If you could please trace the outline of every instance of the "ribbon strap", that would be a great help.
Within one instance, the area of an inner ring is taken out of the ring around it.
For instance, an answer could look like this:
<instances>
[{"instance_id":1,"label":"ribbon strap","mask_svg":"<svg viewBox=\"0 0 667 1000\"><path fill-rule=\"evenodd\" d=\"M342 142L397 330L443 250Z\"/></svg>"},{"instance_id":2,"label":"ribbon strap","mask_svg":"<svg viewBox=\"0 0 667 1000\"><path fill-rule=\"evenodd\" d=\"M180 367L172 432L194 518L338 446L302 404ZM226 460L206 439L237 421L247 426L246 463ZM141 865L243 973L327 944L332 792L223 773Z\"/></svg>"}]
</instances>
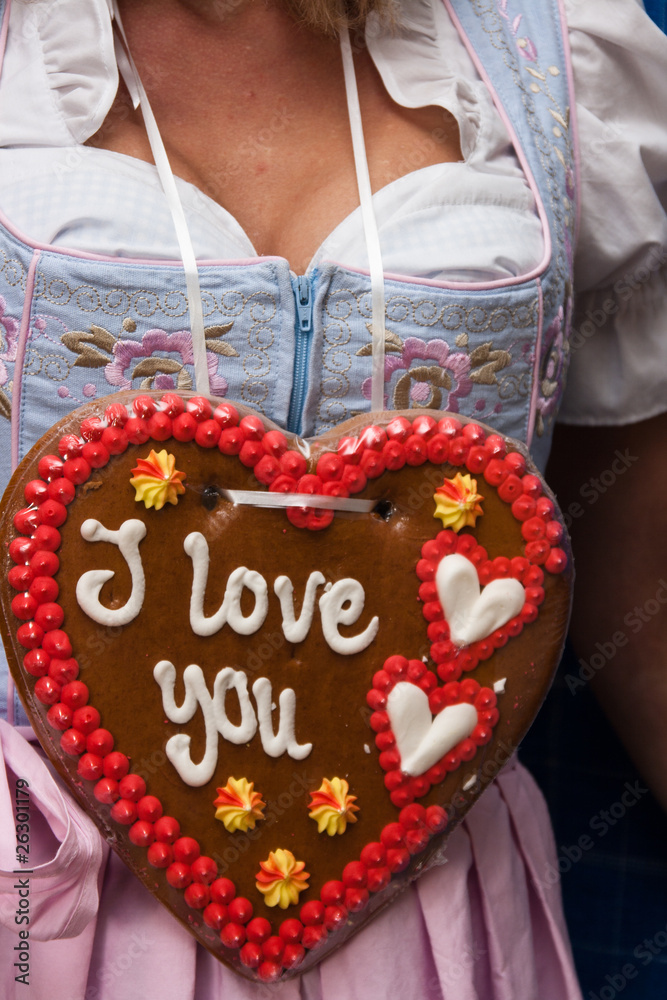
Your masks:
<instances>
[{"instance_id":1,"label":"ribbon strap","mask_svg":"<svg viewBox=\"0 0 667 1000\"><path fill-rule=\"evenodd\" d=\"M345 26L340 32L340 42L357 180L365 239L369 262L372 302L372 352L371 411L384 411L385 308L384 276L377 224L372 203L372 194L363 131L356 78L348 30Z\"/></svg>"},{"instance_id":2,"label":"ribbon strap","mask_svg":"<svg viewBox=\"0 0 667 1000\"><path fill-rule=\"evenodd\" d=\"M154 161L173 221L181 255L185 277L191 330L196 391L206 396L210 395L210 391L201 292L197 263L182 204L164 145L148 99L129 49L116 0L113 0L112 8L117 30L115 45L118 67L132 99L135 110L140 106Z\"/></svg>"}]
</instances>

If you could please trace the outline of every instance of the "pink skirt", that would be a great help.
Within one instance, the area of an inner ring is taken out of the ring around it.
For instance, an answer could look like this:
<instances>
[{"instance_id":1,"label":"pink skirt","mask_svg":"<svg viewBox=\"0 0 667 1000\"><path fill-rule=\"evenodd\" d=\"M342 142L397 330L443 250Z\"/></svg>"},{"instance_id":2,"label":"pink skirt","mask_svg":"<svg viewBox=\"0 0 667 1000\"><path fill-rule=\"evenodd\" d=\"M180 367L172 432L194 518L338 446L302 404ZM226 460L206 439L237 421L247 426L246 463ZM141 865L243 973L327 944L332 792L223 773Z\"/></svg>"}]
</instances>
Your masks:
<instances>
[{"instance_id":1,"label":"pink skirt","mask_svg":"<svg viewBox=\"0 0 667 1000\"><path fill-rule=\"evenodd\" d=\"M150 896L109 849L95 827L63 789L38 751L6 723L0 721L0 736L5 766L0 772L0 992L6 1000L228 1000L384 1000L388 995L406 1000L581 1000L562 912L554 843L546 806L532 778L520 764L510 763L448 840L441 865L434 867L338 952L301 978L279 985L254 985L238 977L196 944L193 938ZM16 873L14 818L15 779L28 779L31 799L30 925L19 923L22 873ZM29 990L21 980L21 929L29 929Z\"/></svg>"}]
</instances>

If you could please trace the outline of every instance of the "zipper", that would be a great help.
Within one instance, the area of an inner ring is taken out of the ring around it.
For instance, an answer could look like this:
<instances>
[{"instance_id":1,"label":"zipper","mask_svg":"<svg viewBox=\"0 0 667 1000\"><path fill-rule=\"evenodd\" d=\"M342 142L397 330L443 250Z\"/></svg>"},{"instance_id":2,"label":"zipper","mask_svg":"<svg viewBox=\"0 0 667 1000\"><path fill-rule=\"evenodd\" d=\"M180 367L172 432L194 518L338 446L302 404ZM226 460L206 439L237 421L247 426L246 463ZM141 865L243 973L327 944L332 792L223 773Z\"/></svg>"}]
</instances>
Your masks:
<instances>
[{"instance_id":1,"label":"zipper","mask_svg":"<svg viewBox=\"0 0 667 1000\"><path fill-rule=\"evenodd\" d=\"M308 364L312 337L313 315L313 299L311 278L305 275L299 276L293 275L291 278L296 307L295 326L295 353L293 386L288 418L287 429L293 433L299 433L301 429L302 413L307 384Z\"/></svg>"}]
</instances>

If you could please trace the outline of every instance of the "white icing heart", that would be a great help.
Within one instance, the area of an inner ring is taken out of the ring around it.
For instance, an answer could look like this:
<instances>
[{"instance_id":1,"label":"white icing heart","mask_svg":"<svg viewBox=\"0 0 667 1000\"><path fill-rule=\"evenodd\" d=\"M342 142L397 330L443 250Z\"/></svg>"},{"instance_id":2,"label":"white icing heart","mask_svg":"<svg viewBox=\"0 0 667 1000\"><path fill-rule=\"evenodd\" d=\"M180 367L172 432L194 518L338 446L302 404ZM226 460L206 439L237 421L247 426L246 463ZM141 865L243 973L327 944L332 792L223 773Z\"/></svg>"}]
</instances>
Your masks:
<instances>
[{"instance_id":1,"label":"white icing heart","mask_svg":"<svg viewBox=\"0 0 667 1000\"><path fill-rule=\"evenodd\" d=\"M387 700L387 710L401 760L401 770L414 777L423 774L463 739L469 736L478 723L478 713L474 706L468 703L462 703L445 707L438 715L432 717L427 694L415 685L407 682L399 682L391 691Z\"/></svg>"},{"instance_id":2,"label":"white icing heart","mask_svg":"<svg viewBox=\"0 0 667 1000\"><path fill-rule=\"evenodd\" d=\"M525 591L523 585L514 578L495 579L481 590L476 568L465 556L455 553L442 559L438 566L435 579L438 596L449 626L451 641L458 646L464 646L485 638L504 625L520 612L525 602Z\"/></svg>"}]
</instances>

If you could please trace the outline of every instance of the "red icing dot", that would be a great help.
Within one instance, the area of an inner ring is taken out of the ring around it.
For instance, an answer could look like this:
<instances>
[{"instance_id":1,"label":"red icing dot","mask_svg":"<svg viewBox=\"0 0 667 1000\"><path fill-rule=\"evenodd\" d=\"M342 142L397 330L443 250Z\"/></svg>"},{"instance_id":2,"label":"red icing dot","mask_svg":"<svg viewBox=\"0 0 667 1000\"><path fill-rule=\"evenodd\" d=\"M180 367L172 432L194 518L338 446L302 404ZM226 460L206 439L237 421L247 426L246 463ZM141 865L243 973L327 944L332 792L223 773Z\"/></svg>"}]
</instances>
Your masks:
<instances>
[{"instance_id":1,"label":"red icing dot","mask_svg":"<svg viewBox=\"0 0 667 1000\"><path fill-rule=\"evenodd\" d=\"M93 793L96 799L103 804L111 805L119 799L118 783L114 780L106 777L99 780L93 789Z\"/></svg>"},{"instance_id":2,"label":"red icing dot","mask_svg":"<svg viewBox=\"0 0 667 1000\"><path fill-rule=\"evenodd\" d=\"M205 909L203 915L204 923L213 930L219 931L229 920L227 907L223 905L211 902Z\"/></svg>"},{"instance_id":3,"label":"red icing dot","mask_svg":"<svg viewBox=\"0 0 667 1000\"><path fill-rule=\"evenodd\" d=\"M175 888L182 889L186 888L191 882L190 866L181 862L175 861L166 869L166 878L170 885Z\"/></svg>"},{"instance_id":4,"label":"red icing dot","mask_svg":"<svg viewBox=\"0 0 667 1000\"><path fill-rule=\"evenodd\" d=\"M271 924L265 917L256 917L249 921L246 930L248 941L257 944L263 944L271 935Z\"/></svg>"},{"instance_id":5,"label":"red icing dot","mask_svg":"<svg viewBox=\"0 0 667 1000\"><path fill-rule=\"evenodd\" d=\"M40 646L45 636L43 629L39 628L34 622L27 622L19 627L17 631L17 638L21 646L31 650Z\"/></svg>"},{"instance_id":6,"label":"red icing dot","mask_svg":"<svg viewBox=\"0 0 667 1000\"><path fill-rule=\"evenodd\" d=\"M238 425L239 421L239 417L238 412L232 404L224 401L217 406L213 414L214 419L218 422L223 429Z\"/></svg>"},{"instance_id":7,"label":"red icing dot","mask_svg":"<svg viewBox=\"0 0 667 1000\"><path fill-rule=\"evenodd\" d=\"M130 793L128 786L124 784L129 767L129 761L126 755L118 751L114 751L105 756L104 763L104 772L107 777L113 778L121 783L119 786L122 797L134 799L134 795ZM128 778L132 778L142 782L144 781L136 776L128 776ZM145 789L145 782L142 787Z\"/></svg>"},{"instance_id":8,"label":"red icing dot","mask_svg":"<svg viewBox=\"0 0 667 1000\"><path fill-rule=\"evenodd\" d=\"M410 860L410 855L407 849L403 848L395 848L387 850L387 866L392 873L396 873L405 870L409 864Z\"/></svg>"},{"instance_id":9,"label":"red icing dot","mask_svg":"<svg viewBox=\"0 0 667 1000\"><path fill-rule=\"evenodd\" d=\"M147 847L154 842L154 834L152 824L145 821L139 820L130 827L128 832L128 836L131 842L137 846L143 847Z\"/></svg>"},{"instance_id":10,"label":"red icing dot","mask_svg":"<svg viewBox=\"0 0 667 1000\"><path fill-rule=\"evenodd\" d=\"M404 445L407 465L416 466L423 464L427 458L427 444L422 436L415 434L411 434L407 439Z\"/></svg>"},{"instance_id":11,"label":"red icing dot","mask_svg":"<svg viewBox=\"0 0 667 1000\"><path fill-rule=\"evenodd\" d=\"M92 417L84 420L81 425L80 429L81 435L86 442L100 441L104 429L104 425L99 417Z\"/></svg>"},{"instance_id":12,"label":"red icing dot","mask_svg":"<svg viewBox=\"0 0 667 1000\"><path fill-rule=\"evenodd\" d=\"M197 422L191 413L182 413L173 420L172 425L173 437L180 442L188 442L194 439L197 429Z\"/></svg>"},{"instance_id":13,"label":"red icing dot","mask_svg":"<svg viewBox=\"0 0 667 1000\"><path fill-rule=\"evenodd\" d=\"M59 458L53 455L46 455L41 458L38 463L38 473L41 479L48 482L52 479L57 478L62 476L63 461Z\"/></svg>"},{"instance_id":14,"label":"red icing dot","mask_svg":"<svg viewBox=\"0 0 667 1000\"><path fill-rule=\"evenodd\" d=\"M138 802L141 797L146 794L146 783L140 775L136 774L128 774L123 776L118 783L119 790L124 799L132 799L133 802ZM158 841L164 839L158 836L156 822L155 827L155 836ZM115 758L115 752L105 759Z\"/></svg>"},{"instance_id":15,"label":"red icing dot","mask_svg":"<svg viewBox=\"0 0 667 1000\"><path fill-rule=\"evenodd\" d=\"M364 888L367 883L367 867L360 861L351 861L344 867L342 875L342 880L347 888Z\"/></svg>"},{"instance_id":16,"label":"red icing dot","mask_svg":"<svg viewBox=\"0 0 667 1000\"><path fill-rule=\"evenodd\" d=\"M36 576L52 576L59 570L59 560L57 556L54 552L40 550L35 553L30 560L30 568Z\"/></svg>"},{"instance_id":17,"label":"red icing dot","mask_svg":"<svg viewBox=\"0 0 667 1000\"><path fill-rule=\"evenodd\" d=\"M567 555L561 548L553 548L550 552L544 564L547 571L553 574L555 574L563 572L567 565Z\"/></svg>"},{"instance_id":18,"label":"red icing dot","mask_svg":"<svg viewBox=\"0 0 667 1000\"><path fill-rule=\"evenodd\" d=\"M400 469L405 465L406 459L405 449L399 440L390 440L385 446L383 450L382 455L386 468L391 471L396 471Z\"/></svg>"},{"instance_id":19,"label":"red icing dot","mask_svg":"<svg viewBox=\"0 0 667 1000\"><path fill-rule=\"evenodd\" d=\"M378 892L387 887L390 880L391 873L388 867L378 867L369 869L368 874L368 892Z\"/></svg>"},{"instance_id":20,"label":"red icing dot","mask_svg":"<svg viewBox=\"0 0 667 1000\"><path fill-rule=\"evenodd\" d=\"M148 421L137 417L132 417L127 422L124 429L127 435L129 443L135 445L140 445L148 441L151 436Z\"/></svg>"},{"instance_id":21,"label":"red icing dot","mask_svg":"<svg viewBox=\"0 0 667 1000\"><path fill-rule=\"evenodd\" d=\"M198 425L195 436L195 440L198 445L205 448L212 448L217 445L221 434L221 429L219 424L215 420L211 419L202 422Z\"/></svg>"},{"instance_id":22,"label":"red icing dot","mask_svg":"<svg viewBox=\"0 0 667 1000\"><path fill-rule=\"evenodd\" d=\"M113 749L114 743L114 739L111 733L107 730L103 728L97 728L87 736L86 747L89 752L98 754L102 757L106 757Z\"/></svg>"},{"instance_id":23,"label":"red icing dot","mask_svg":"<svg viewBox=\"0 0 667 1000\"><path fill-rule=\"evenodd\" d=\"M57 528L46 524L41 524L34 533L33 537L35 545L35 551L40 550L46 550L50 552L55 552L59 547L61 543L61 536Z\"/></svg>"},{"instance_id":24,"label":"red icing dot","mask_svg":"<svg viewBox=\"0 0 667 1000\"><path fill-rule=\"evenodd\" d=\"M241 947L240 954L241 963L248 968L257 969L262 961L262 952L261 947L256 943L252 942L248 942Z\"/></svg>"},{"instance_id":25,"label":"red icing dot","mask_svg":"<svg viewBox=\"0 0 667 1000\"><path fill-rule=\"evenodd\" d=\"M49 495L48 490L48 485L40 479L36 479L27 483L24 489L24 497L28 505L33 505L41 503Z\"/></svg>"},{"instance_id":26,"label":"red icing dot","mask_svg":"<svg viewBox=\"0 0 667 1000\"><path fill-rule=\"evenodd\" d=\"M186 888L184 895L185 901L189 907L196 909L203 909L210 903L210 892L207 886L201 883L194 882Z\"/></svg>"},{"instance_id":27,"label":"red icing dot","mask_svg":"<svg viewBox=\"0 0 667 1000\"><path fill-rule=\"evenodd\" d=\"M213 411L212 406L208 399L202 396L194 396L186 401L186 410L198 423L210 419Z\"/></svg>"},{"instance_id":28,"label":"red icing dot","mask_svg":"<svg viewBox=\"0 0 667 1000\"><path fill-rule=\"evenodd\" d=\"M478 445L470 447L466 460L466 466L471 473L478 474L483 472L489 461L490 456L486 449Z\"/></svg>"},{"instance_id":29,"label":"red icing dot","mask_svg":"<svg viewBox=\"0 0 667 1000\"><path fill-rule=\"evenodd\" d=\"M180 831L180 825L174 817L168 816L162 816L154 824L156 839L171 844L179 837ZM222 900L211 897L217 902L226 902L226 900Z\"/></svg>"},{"instance_id":30,"label":"red icing dot","mask_svg":"<svg viewBox=\"0 0 667 1000\"><path fill-rule=\"evenodd\" d=\"M257 972L259 978L264 982L273 982L277 980L281 973L281 965L277 962L266 960L259 965Z\"/></svg>"},{"instance_id":31,"label":"red icing dot","mask_svg":"<svg viewBox=\"0 0 667 1000\"><path fill-rule=\"evenodd\" d=\"M236 888L234 883L228 878L222 877L215 880L211 885L211 897L213 902L224 905L228 904L236 896Z\"/></svg>"},{"instance_id":32,"label":"red icing dot","mask_svg":"<svg viewBox=\"0 0 667 1000\"><path fill-rule=\"evenodd\" d=\"M102 433L101 441L111 455L115 455L122 454L128 446L129 442L126 432L121 427L113 426L108 426Z\"/></svg>"},{"instance_id":33,"label":"red icing dot","mask_svg":"<svg viewBox=\"0 0 667 1000\"><path fill-rule=\"evenodd\" d=\"M173 850L168 844L160 842L155 842L149 846L147 853L147 860L154 868L166 868L173 863Z\"/></svg>"},{"instance_id":34,"label":"red icing dot","mask_svg":"<svg viewBox=\"0 0 667 1000\"><path fill-rule=\"evenodd\" d=\"M370 449L366 449L363 454L360 463L360 467L369 480L380 477L385 472L385 464L382 454Z\"/></svg>"},{"instance_id":35,"label":"red icing dot","mask_svg":"<svg viewBox=\"0 0 667 1000\"><path fill-rule=\"evenodd\" d=\"M222 942L227 948L234 949L240 949L245 942L246 936L245 926L237 923L230 922L223 927L220 933L220 938Z\"/></svg>"},{"instance_id":36,"label":"red icing dot","mask_svg":"<svg viewBox=\"0 0 667 1000\"><path fill-rule=\"evenodd\" d=\"M137 811L140 819L153 823L161 817L163 813L163 808L161 802L157 797L150 795L145 795L137 801ZM175 845L175 857L179 860L191 862L195 858L181 857L178 852Z\"/></svg>"},{"instance_id":37,"label":"red icing dot","mask_svg":"<svg viewBox=\"0 0 667 1000\"><path fill-rule=\"evenodd\" d=\"M191 870L194 881L209 885L214 881L217 875L218 867L215 861L211 858L207 856L199 856L191 865Z\"/></svg>"},{"instance_id":38,"label":"red icing dot","mask_svg":"<svg viewBox=\"0 0 667 1000\"><path fill-rule=\"evenodd\" d=\"M53 705L61 699L61 685L48 676L42 676L36 681L34 689L34 694L38 701L45 705Z\"/></svg>"},{"instance_id":39,"label":"red icing dot","mask_svg":"<svg viewBox=\"0 0 667 1000\"><path fill-rule=\"evenodd\" d=\"M65 478L75 485L79 485L87 481L91 473L91 467L83 457L67 460L63 468L63 474ZM52 522L43 522L46 523L54 523Z\"/></svg>"},{"instance_id":40,"label":"red icing dot","mask_svg":"<svg viewBox=\"0 0 667 1000\"><path fill-rule=\"evenodd\" d=\"M288 918L281 923L279 930L280 938L287 944L295 944L300 942L303 932L303 925L300 920L293 918Z\"/></svg>"},{"instance_id":41,"label":"red icing dot","mask_svg":"<svg viewBox=\"0 0 667 1000\"><path fill-rule=\"evenodd\" d=\"M61 703L56 703L51 706L47 713L47 720L53 729L64 731L70 727L72 723L72 712L68 707Z\"/></svg>"},{"instance_id":42,"label":"red icing dot","mask_svg":"<svg viewBox=\"0 0 667 1000\"><path fill-rule=\"evenodd\" d=\"M363 888L350 888L346 890L345 903L346 908L351 912L358 912L364 909L368 903L369 899L369 894L367 889ZM309 948L305 940L305 931L303 944Z\"/></svg>"},{"instance_id":43,"label":"red icing dot","mask_svg":"<svg viewBox=\"0 0 667 1000\"><path fill-rule=\"evenodd\" d=\"M92 706L87 705L76 709L73 714L73 724L75 728L87 736L99 727L100 719L100 714L98 710ZM62 663L68 661L58 661Z\"/></svg>"},{"instance_id":44,"label":"red icing dot","mask_svg":"<svg viewBox=\"0 0 667 1000\"><path fill-rule=\"evenodd\" d=\"M284 968L289 969L297 968L302 962L305 956L305 948L300 944L287 944L285 950L282 963Z\"/></svg>"},{"instance_id":45,"label":"red icing dot","mask_svg":"<svg viewBox=\"0 0 667 1000\"><path fill-rule=\"evenodd\" d=\"M149 396L141 395L136 397L135 397L132 403L132 409L137 416L146 419L152 416L156 411L156 404L153 398Z\"/></svg>"},{"instance_id":46,"label":"red icing dot","mask_svg":"<svg viewBox=\"0 0 667 1000\"><path fill-rule=\"evenodd\" d=\"M58 628L63 624L64 618L64 612L61 606L56 603L45 603L38 606L34 614L35 623L47 632Z\"/></svg>"},{"instance_id":47,"label":"red icing dot","mask_svg":"<svg viewBox=\"0 0 667 1000\"><path fill-rule=\"evenodd\" d=\"M348 915L347 909L343 906L328 906L325 911L324 924L325 928L331 932L335 931L344 926L347 921Z\"/></svg>"},{"instance_id":48,"label":"red icing dot","mask_svg":"<svg viewBox=\"0 0 667 1000\"><path fill-rule=\"evenodd\" d=\"M317 475L323 483L339 480L343 473L345 466L343 459L336 453L330 452L322 455L317 462Z\"/></svg>"},{"instance_id":49,"label":"red icing dot","mask_svg":"<svg viewBox=\"0 0 667 1000\"><path fill-rule=\"evenodd\" d=\"M325 906L334 905L339 905L344 902L346 887L342 881L331 880L324 884L321 891L321 900Z\"/></svg>"},{"instance_id":50,"label":"red icing dot","mask_svg":"<svg viewBox=\"0 0 667 1000\"><path fill-rule=\"evenodd\" d=\"M324 912L325 908L323 903L318 900L311 900L301 906L300 917L301 921L305 927L307 927L321 924L324 918Z\"/></svg>"},{"instance_id":51,"label":"red icing dot","mask_svg":"<svg viewBox=\"0 0 667 1000\"><path fill-rule=\"evenodd\" d=\"M111 816L114 821L120 824L130 826L137 820L136 804L128 799L120 798L114 804L111 809Z\"/></svg>"},{"instance_id":52,"label":"red icing dot","mask_svg":"<svg viewBox=\"0 0 667 1000\"><path fill-rule=\"evenodd\" d=\"M148 422L148 432L154 441L168 441L174 432L174 425L170 415L164 412L154 413Z\"/></svg>"},{"instance_id":53,"label":"red icing dot","mask_svg":"<svg viewBox=\"0 0 667 1000\"><path fill-rule=\"evenodd\" d=\"M355 494L364 490L367 484L367 477L363 470L354 465L347 465L343 473L342 481L351 494Z\"/></svg>"},{"instance_id":54,"label":"red icing dot","mask_svg":"<svg viewBox=\"0 0 667 1000\"><path fill-rule=\"evenodd\" d=\"M261 441L247 438L244 442L238 454L239 459L242 464L249 468L253 468L265 454Z\"/></svg>"},{"instance_id":55,"label":"red icing dot","mask_svg":"<svg viewBox=\"0 0 667 1000\"><path fill-rule=\"evenodd\" d=\"M127 421L128 415L126 407L122 404L118 403L114 403L106 407L104 415L109 426L115 428L122 428Z\"/></svg>"},{"instance_id":56,"label":"red icing dot","mask_svg":"<svg viewBox=\"0 0 667 1000\"><path fill-rule=\"evenodd\" d=\"M64 686L62 690L62 701L74 710L88 703L89 693L88 688L83 682L77 681L72 681ZM46 640L47 636L45 636L45 644L44 648L46 648Z\"/></svg>"},{"instance_id":57,"label":"red icing dot","mask_svg":"<svg viewBox=\"0 0 667 1000\"><path fill-rule=\"evenodd\" d=\"M38 607L37 601L28 593L24 593L16 596L12 599L11 606L13 614L22 621L28 621L34 618L35 613Z\"/></svg>"},{"instance_id":58,"label":"red icing dot","mask_svg":"<svg viewBox=\"0 0 667 1000\"><path fill-rule=\"evenodd\" d=\"M67 505L72 502L76 494L76 489L73 481L70 478L60 477L51 481L47 487L49 497L54 500L64 505Z\"/></svg>"},{"instance_id":59,"label":"red icing dot","mask_svg":"<svg viewBox=\"0 0 667 1000\"><path fill-rule=\"evenodd\" d=\"M39 508L25 508L20 510L14 515L13 522L14 526L18 532L25 535L32 534L36 529L40 523ZM43 501L44 504L49 501Z\"/></svg>"},{"instance_id":60,"label":"red icing dot","mask_svg":"<svg viewBox=\"0 0 667 1000\"><path fill-rule=\"evenodd\" d=\"M172 419L183 413L185 409L185 404L182 398L176 394L169 393L162 396L161 401L163 407L163 411Z\"/></svg>"},{"instance_id":61,"label":"red icing dot","mask_svg":"<svg viewBox=\"0 0 667 1000\"><path fill-rule=\"evenodd\" d=\"M403 416L393 418L386 428L387 437L400 443L404 443L413 431L411 422Z\"/></svg>"},{"instance_id":62,"label":"red icing dot","mask_svg":"<svg viewBox=\"0 0 667 1000\"><path fill-rule=\"evenodd\" d=\"M40 648L35 648L26 653L23 659L23 664L28 673L36 677L43 677L48 671L51 658Z\"/></svg>"},{"instance_id":63,"label":"red icing dot","mask_svg":"<svg viewBox=\"0 0 667 1000\"><path fill-rule=\"evenodd\" d=\"M33 539L25 538L17 538L10 541L8 552L13 562L17 564L28 564L36 552L38 547L36 543Z\"/></svg>"},{"instance_id":64,"label":"red icing dot","mask_svg":"<svg viewBox=\"0 0 667 1000\"><path fill-rule=\"evenodd\" d=\"M185 863L189 865L200 856L200 848L198 843L194 838L185 836L179 838L173 843L174 851L174 856L177 861Z\"/></svg>"},{"instance_id":65,"label":"red icing dot","mask_svg":"<svg viewBox=\"0 0 667 1000\"><path fill-rule=\"evenodd\" d=\"M77 756L84 752L85 748L85 735L72 728L71 727L63 733L60 742L61 747L66 754L73 756Z\"/></svg>"},{"instance_id":66,"label":"red icing dot","mask_svg":"<svg viewBox=\"0 0 667 1000\"><path fill-rule=\"evenodd\" d=\"M280 476L280 463L276 458L268 454L264 454L254 466L254 475L260 483L270 486L277 478L287 478Z\"/></svg>"},{"instance_id":67,"label":"red icing dot","mask_svg":"<svg viewBox=\"0 0 667 1000\"><path fill-rule=\"evenodd\" d=\"M91 753L84 753L80 758L77 769L78 775L87 780L99 781L103 774L103 763L102 758L95 754Z\"/></svg>"}]
</instances>

